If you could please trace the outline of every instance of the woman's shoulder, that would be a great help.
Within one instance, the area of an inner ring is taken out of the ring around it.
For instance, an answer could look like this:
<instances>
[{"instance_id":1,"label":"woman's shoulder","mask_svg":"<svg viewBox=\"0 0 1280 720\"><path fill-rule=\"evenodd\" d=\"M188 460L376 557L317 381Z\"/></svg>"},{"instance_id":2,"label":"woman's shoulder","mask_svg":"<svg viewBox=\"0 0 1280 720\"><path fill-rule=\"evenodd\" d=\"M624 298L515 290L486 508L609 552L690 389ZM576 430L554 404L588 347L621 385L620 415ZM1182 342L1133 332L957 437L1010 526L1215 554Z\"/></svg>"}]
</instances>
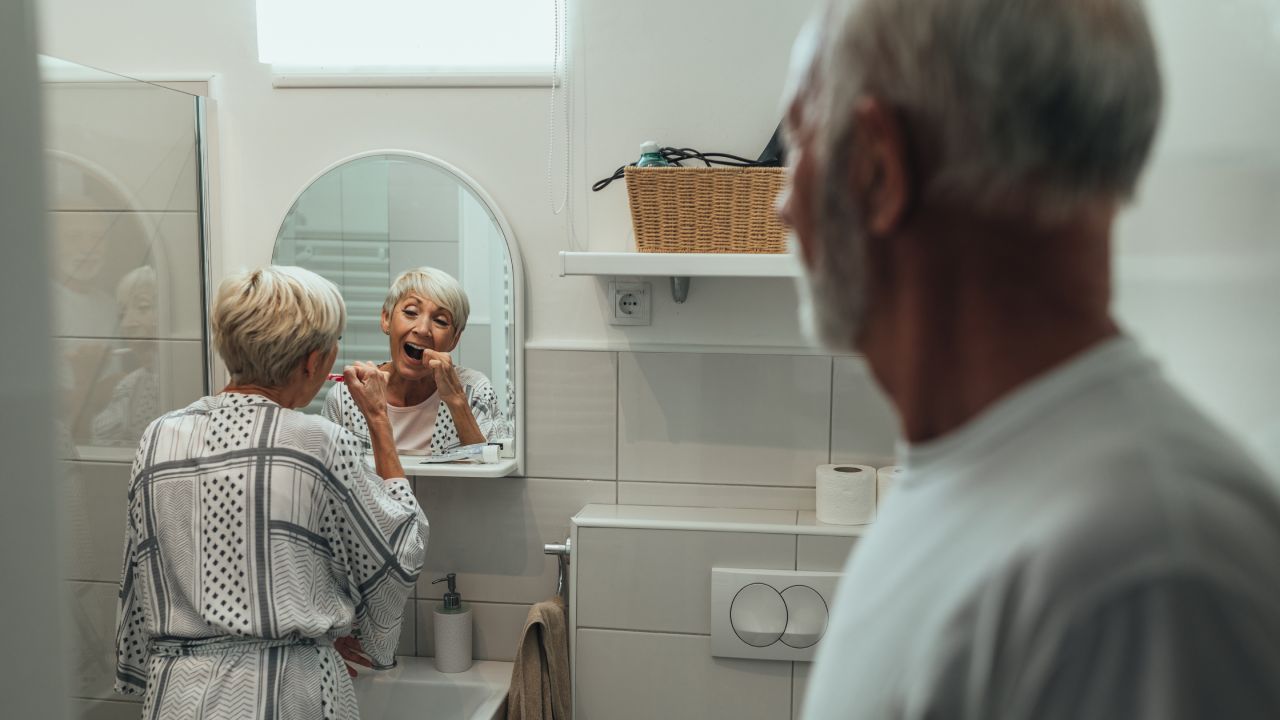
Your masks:
<instances>
[{"instance_id":1,"label":"woman's shoulder","mask_svg":"<svg viewBox=\"0 0 1280 720\"><path fill-rule=\"evenodd\" d=\"M367 435L367 426L364 418L345 384L336 382L326 395L323 412L325 418L358 435Z\"/></svg>"},{"instance_id":2,"label":"woman's shoulder","mask_svg":"<svg viewBox=\"0 0 1280 720\"><path fill-rule=\"evenodd\" d=\"M325 395L325 404L327 405L335 401L351 400L350 393L344 382L335 382Z\"/></svg>"},{"instance_id":3,"label":"woman's shoulder","mask_svg":"<svg viewBox=\"0 0 1280 720\"><path fill-rule=\"evenodd\" d=\"M459 366L455 366L455 370L464 385L474 386L491 385L491 383L487 376L481 371L471 368Z\"/></svg>"}]
</instances>

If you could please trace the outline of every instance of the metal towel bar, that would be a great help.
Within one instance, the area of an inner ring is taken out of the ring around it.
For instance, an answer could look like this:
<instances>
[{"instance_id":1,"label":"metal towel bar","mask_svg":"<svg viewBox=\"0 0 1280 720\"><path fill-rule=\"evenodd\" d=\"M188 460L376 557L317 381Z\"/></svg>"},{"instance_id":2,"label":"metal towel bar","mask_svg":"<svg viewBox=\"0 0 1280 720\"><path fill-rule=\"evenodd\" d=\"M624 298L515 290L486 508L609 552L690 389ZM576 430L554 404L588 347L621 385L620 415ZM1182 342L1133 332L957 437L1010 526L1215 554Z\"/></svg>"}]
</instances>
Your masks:
<instances>
[{"instance_id":1,"label":"metal towel bar","mask_svg":"<svg viewBox=\"0 0 1280 720\"><path fill-rule=\"evenodd\" d=\"M558 564L557 593L567 605L568 566L570 562L571 548L571 538L567 538L561 543L552 543L544 544L544 554L557 556Z\"/></svg>"}]
</instances>

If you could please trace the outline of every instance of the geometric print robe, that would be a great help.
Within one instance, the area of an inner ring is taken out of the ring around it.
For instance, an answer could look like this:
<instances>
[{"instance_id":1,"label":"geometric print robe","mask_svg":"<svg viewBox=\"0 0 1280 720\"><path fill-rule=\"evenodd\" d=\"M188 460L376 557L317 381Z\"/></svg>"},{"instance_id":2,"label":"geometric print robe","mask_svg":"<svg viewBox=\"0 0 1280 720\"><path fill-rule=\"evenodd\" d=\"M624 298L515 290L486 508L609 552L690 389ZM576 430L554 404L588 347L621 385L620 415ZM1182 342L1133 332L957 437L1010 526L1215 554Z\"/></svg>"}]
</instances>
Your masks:
<instances>
[{"instance_id":1,"label":"geometric print robe","mask_svg":"<svg viewBox=\"0 0 1280 720\"><path fill-rule=\"evenodd\" d=\"M353 690L342 659L332 645L334 638L355 634L376 665L392 666L407 597L421 570L428 534L427 520L404 478L385 482L367 467L359 440L325 419L284 408L261 395L222 393L160 417L145 430L133 465L117 627L116 692L143 695L143 718L209 720L359 718Z\"/></svg>"},{"instance_id":2,"label":"geometric print robe","mask_svg":"<svg viewBox=\"0 0 1280 720\"><path fill-rule=\"evenodd\" d=\"M468 368L455 366L471 411L483 436L488 440L511 437L512 432L502 414L496 393L489 379L481 372ZM371 447L368 425L345 384L336 382L327 394L322 411L322 415L353 433L361 442L367 453ZM438 455L460 447L461 443L451 412L444 401L440 401L429 448L400 448L414 453L426 450L428 455Z\"/></svg>"}]
</instances>

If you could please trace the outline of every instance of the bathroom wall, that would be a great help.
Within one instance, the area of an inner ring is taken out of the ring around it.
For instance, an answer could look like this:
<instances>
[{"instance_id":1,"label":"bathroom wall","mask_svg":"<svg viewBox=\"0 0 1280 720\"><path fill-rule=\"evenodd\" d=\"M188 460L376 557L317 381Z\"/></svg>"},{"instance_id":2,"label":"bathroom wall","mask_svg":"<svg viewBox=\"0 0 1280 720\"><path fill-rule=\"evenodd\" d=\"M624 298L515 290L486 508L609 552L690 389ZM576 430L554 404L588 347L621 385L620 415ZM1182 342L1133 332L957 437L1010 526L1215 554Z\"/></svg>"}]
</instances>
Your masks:
<instances>
[{"instance_id":1,"label":"bathroom wall","mask_svg":"<svg viewBox=\"0 0 1280 720\"><path fill-rule=\"evenodd\" d=\"M215 274L267 261L279 223L299 190L330 162L362 150L399 147L435 154L467 171L492 194L517 234L527 267L529 342L535 348L621 350L687 344L775 349L802 346L794 321L794 291L786 280L696 280L689 303L676 306L658 284L651 327L618 329L604 323L603 284L591 278L559 278L557 252L566 249L622 250L631 242L621 186L593 195L586 187L632 157L640 139L751 154L758 152L776 121L791 38L818 0L791 3L727 0L628 2L578 0L568 3L571 22L574 174L570 213L551 214L562 184L547 188L548 91L542 89L272 90L268 67L256 63L255 1L139 0L124 6L76 0L41 0L44 52L142 77L215 76L220 149L217 159L221 205ZM1280 8L1263 0L1171 0L1148 3L1164 64L1168 94L1164 124L1147 182L1118 226L1117 301L1121 316L1202 404L1241 437L1272 469L1280 469L1280 388L1269 375L1280 359L1280 334L1269 311L1280 299L1280 256L1275 229L1280 218L1280 136L1271 131L1280 96L1268 91L1280 76Z\"/></svg>"},{"instance_id":2,"label":"bathroom wall","mask_svg":"<svg viewBox=\"0 0 1280 720\"><path fill-rule=\"evenodd\" d=\"M695 280L689 302L676 306L657 283L652 326L623 330L604 323L603 285L591 278L559 278L558 250L629 250L629 228L620 185L593 196L584 187L630 159L641 139L755 155L775 125L791 38L816 1L791 3L732 0L569 3L573 22L574 170L571 212L554 216L546 179L548 91L542 89L272 90L268 68L256 62L253 1L139 0L125 7L82 0L43 0L44 52L142 77L213 76L221 146L217 159L221 206L218 268L223 272L268 261L277 227L297 193L322 169L341 157L373 148L405 148L439 156L470 174L492 195L514 229L526 264L529 335L526 381L528 478L489 480L421 479L415 485L432 521L432 543L405 648L429 655L431 579L454 570L465 598L476 602L476 657L510 658L528 605L554 592L555 563L541 554L541 544L565 538L569 516L586 503L610 502L782 509L812 508L813 466L830 460L891 459L893 419L858 360L806 351L795 325L794 291L787 280ZM1280 387L1270 375L1280 364L1280 338L1274 312L1280 297L1280 260L1274 234L1280 215L1280 139L1271 129L1280 101L1274 93L1279 42L1269 34L1274 22L1257 0L1162 0L1151 5L1168 75L1167 119L1148 181L1118 229L1117 298L1122 317L1202 403L1280 469ZM114 576L109 547L115 509L102 519L102 573ZM84 633L102 633L111 620L104 603ZM711 352L677 352L683 343ZM715 349L753 347L750 354Z\"/></svg>"}]
</instances>

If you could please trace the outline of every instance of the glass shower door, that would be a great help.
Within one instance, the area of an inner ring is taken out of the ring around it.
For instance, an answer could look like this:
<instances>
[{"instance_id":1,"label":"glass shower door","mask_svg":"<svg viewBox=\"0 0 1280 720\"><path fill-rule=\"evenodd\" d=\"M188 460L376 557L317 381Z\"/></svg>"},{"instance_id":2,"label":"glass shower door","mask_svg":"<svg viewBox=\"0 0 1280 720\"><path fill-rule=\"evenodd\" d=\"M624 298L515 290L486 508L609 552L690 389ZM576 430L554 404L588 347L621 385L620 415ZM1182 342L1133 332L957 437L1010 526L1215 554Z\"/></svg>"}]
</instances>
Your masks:
<instances>
[{"instance_id":1,"label":"glass shower door","mask_svg":"<svg viewBox=\"0 0 1280 720\"><path fill-rule=\"evenodd\" d=\"M57 441L64 468L65 571L72 643L70 688L77 717L94 717L131 712L125 698L114 695L114 628L130 466L141 434L151 420L207 394L204 243L199 128L202 98L48 57L41 57L47 187L53 349L59 399L55 414Z\"/></svg>"}]
</instances>

